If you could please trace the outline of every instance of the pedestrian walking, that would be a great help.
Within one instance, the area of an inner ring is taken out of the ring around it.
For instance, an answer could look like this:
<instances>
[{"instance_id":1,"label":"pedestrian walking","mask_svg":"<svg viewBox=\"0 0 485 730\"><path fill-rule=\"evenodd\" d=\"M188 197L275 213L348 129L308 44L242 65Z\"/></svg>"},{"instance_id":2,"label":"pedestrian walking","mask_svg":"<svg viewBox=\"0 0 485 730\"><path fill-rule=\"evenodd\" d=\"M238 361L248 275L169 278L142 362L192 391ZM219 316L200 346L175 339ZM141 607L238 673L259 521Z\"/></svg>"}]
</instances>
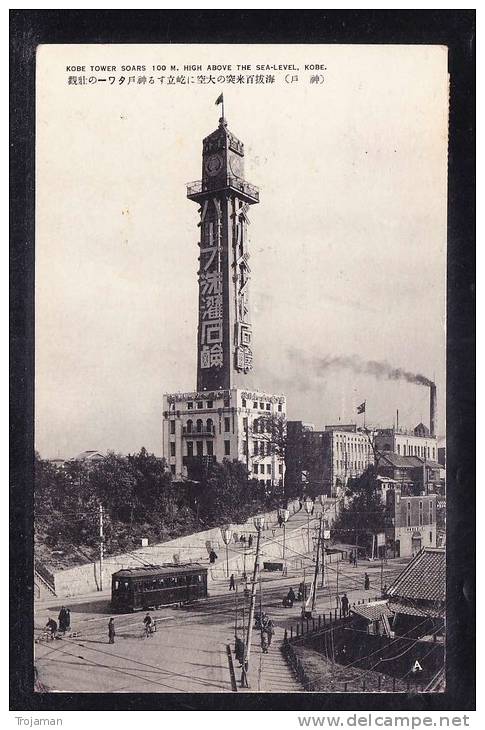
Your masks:
<instances>
[{"instance_id":1,"label":"pedestrian walking","mask_svg":"<svg viewBox=\"0 0 485 730\"><path fill-rule=\"evenodd\" d=\"M283 519L282 515L278 515L278 524L280 528L282 527L283 523Z\"/></svg>"},{"instance_id":2,"label":"pedestrian walking","mask_svg":"<svg viewBox=\"0 0 485 730\"><path fill-rule=\"evenodd\" d=\"M149 613L147 613L143 621L145 629L145 633L146 637L149 637L153 632L153 624L152 619Z\"/></svg>"},{"instance_id":3,"label":"pedestrian walking","mask_svg":"<svg viewBox=\"0 0 485 730\"><path fill-rule=\"evenodd\" d=\"M356 550L353 555L353 563L354 567L357 567L357 554L358 556L357 550Z\"/></svg>"},{"instance_id":4,"label":"pedestrian walking","mask_svg":"<svg viewBox=\"0 0 485 730\"><path fill-rule=\"evenodd\" d=\"M209 558L210 564L214 564L216 561L218 557L217 555L213 549L212 548L209 554Z\"/></svg>"},{"instance_id":5,"label":"pedestrian walking","mask_svg":"<svg viewBox=\"0 0 485 730\"><path fill-rule=\"evenodd\" d=\"M252 534L250 534L248 540L248 548L252 549L253 539Z\"/></svg>"},{"instance_id":6,"label":"pedestrian walking","mask_svg":"<svg viewBox=\"0 0 485 730\"><path fill-rule=\"evenodd\" d=\"M235 592L235 579L234 574L231 574L229 584L229 591L234 590Z\"/></svg>"},{"instance_id":7,"label":"pedestrian walking","mask_svg":"<svg viewBox=\"0 0 485 730\"><path fill-rule=\"evenodd\" d=\"M351 550L349 553L349 564L352 565L353 565L354 561L353 553Z\"/></svg>"},{"instance_id":8,"label":"pedestrian walking","mask_svg":"<svg viewBox=\"0 0 485 730\"><path fill-rule=\"evenodd\" d=\"M114 645L115 641L115 632L114 619L110 618L108 626L108 631L109 643Z\"/></svg>"},{"instance_id":9,"label":"pedestrian walking","mask_svg":"<svg viewBox=\"0 0 485 730\"><path fill-rule=\"evenodd\" d=\"M268 635L268 647L270 647L275 630L274 629L274 625L273 620L269 618L266 623L265 630Z\"/></svg>"},{"instance_id":10,"label":"pedestrian walking","mask_svg":"<svg viewBox=\"0 0 485 730\"><path fill-rule=\"evenodd\" d=\"M341 602L342 614L346 618L349 612L349 601L347 596L345 592L341 598Z\"/></svg>"},{"instance_id":11,"label":"pedestrian walking","mask_svg":"<svg viewBox=\"0 0 485 730\"><path fill-rule=\"evenodd\" d=\"M269 643L268 638L268 634L266 630L262 630L264 631L261 631L261 648L263 653L266 654L268 653Z\"/></svg>"},{"instance_id":12,"label":"pedestrian walking","mask_svg":"<svg viewBox=\"0 0 485 730\"><path fill-rule=\"evenodd\" d=\"M365 573L364 578L364 588L365 590L369 590L370 586L370 581L369 577L367 573Z\"/></svg>"},{"instance_id":13,"label":"pedestrian walking","mask_svg":"<svg viewBox=\"0 0 485 730\"><path fill-rule=\"evenodd\" d=\"M59 613L58 617L59 631L64 633L68 630L70 623L70 617L68 609L64 606L62 606Z\"/></svg>"}]
</instances>

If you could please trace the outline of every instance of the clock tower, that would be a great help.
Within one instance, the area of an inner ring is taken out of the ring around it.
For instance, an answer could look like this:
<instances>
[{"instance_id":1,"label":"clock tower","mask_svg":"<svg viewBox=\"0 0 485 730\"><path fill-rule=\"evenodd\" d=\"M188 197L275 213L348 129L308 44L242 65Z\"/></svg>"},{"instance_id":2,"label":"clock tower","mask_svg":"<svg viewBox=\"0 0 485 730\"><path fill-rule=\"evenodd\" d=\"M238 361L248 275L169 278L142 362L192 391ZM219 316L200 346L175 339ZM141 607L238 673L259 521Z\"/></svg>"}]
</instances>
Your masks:
<instances>
[{"instance_id":1,"label":"clock tower","mask_svg":"<svg viewBox=\"0 0 485 730\"><path fill-rule=\"evenodd\" d=\"M202 163L202 180L187 185L187 197L199 204L199 269L198 273L199 295L197 350L197 390L202 391L249 387L253 361L249 293L250 274L248 244L249 206L259 202L259 190L244 179L244 145L228 129L226 120L222 117L216 130L203 140Z\"/></svg>"}]
</instances>

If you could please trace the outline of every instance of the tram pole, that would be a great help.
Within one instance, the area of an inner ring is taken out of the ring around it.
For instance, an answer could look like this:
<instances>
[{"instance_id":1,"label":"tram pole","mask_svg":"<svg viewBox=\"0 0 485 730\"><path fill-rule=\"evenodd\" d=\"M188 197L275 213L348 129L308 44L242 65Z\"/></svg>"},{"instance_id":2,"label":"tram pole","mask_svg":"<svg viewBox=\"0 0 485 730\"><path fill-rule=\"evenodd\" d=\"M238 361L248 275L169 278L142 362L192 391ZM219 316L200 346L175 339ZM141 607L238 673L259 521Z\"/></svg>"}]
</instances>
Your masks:
<instances>
[{"instance_id":1,"label":"tram pole","mask_svg":"<svg viewBox=\"0 0 485 730\"><path fill-rule=\"evenodd\" d=\"M259 554L261 531L265 519L261 517L255 523L257 530L257 538L256 551L253 571L251 591L250 604L245 650L241 678L241 687L249 687L248 679L252 632L254 620L256 583L256 579L259 566Z\"/></svg>"},{"instance_id":2,"label":"tram pole","mask_svg":"<svg viewBox=\"0 0 485 730\"><path fill-rule=\"evenodd\" d=\"M104 543L103 526L103 508L101 504L99 507L99 528L100 550L100 578L99 582L100 590L101 592L103 589L103 574L104 548L103 541Z\"/></svg>"}]
</instances>

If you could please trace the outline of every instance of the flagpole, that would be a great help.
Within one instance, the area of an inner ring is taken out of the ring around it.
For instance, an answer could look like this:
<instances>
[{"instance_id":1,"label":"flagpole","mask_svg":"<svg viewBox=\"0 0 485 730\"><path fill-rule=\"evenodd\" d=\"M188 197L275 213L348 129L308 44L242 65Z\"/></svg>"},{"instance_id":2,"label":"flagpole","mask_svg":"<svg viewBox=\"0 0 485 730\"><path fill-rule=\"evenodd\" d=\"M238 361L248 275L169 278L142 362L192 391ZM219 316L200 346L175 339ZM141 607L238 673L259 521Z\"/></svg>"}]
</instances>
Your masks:
<instances>
[{"instance_id":1,"label":"flagpole","mask_svg":"<svg viewBox=\"0 0 485 730\"><path fill-rule=\"evenodd\" d=\"M364 401L364 405L363 422L363 426L365 432L366 423L365 425L366 409L366 401Z\"/></svg>"}]
</instances>

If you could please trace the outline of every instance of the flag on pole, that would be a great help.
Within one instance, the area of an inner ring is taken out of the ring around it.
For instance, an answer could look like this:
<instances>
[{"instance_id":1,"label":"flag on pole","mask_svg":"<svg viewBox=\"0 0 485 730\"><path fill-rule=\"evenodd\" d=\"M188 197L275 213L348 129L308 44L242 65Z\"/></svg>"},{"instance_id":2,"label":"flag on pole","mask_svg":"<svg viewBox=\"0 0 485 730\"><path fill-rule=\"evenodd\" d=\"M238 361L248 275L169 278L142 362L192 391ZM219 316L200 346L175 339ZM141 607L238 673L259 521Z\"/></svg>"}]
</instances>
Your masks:
<instances>
[{"instance_id":1,"label":"flag on pole","mask_svg":"<svg viewBox=\"0 0 485 730\"><path fill-rule=\"evenodd\" d=\"M223 104L223 93L221 93L219 97L217 99L215 103L216 105Z\"/></svg>"},{"instance_id":2,"label":"flag on pole","mask_svg":"<svg viewBox=\"0 0 485 730\"><path fill-rule=\"evenodd\" d=\"M360 414L365 413L366 409L366 400L357 407L357 413Z\"/></svg>"}]
</instances>

